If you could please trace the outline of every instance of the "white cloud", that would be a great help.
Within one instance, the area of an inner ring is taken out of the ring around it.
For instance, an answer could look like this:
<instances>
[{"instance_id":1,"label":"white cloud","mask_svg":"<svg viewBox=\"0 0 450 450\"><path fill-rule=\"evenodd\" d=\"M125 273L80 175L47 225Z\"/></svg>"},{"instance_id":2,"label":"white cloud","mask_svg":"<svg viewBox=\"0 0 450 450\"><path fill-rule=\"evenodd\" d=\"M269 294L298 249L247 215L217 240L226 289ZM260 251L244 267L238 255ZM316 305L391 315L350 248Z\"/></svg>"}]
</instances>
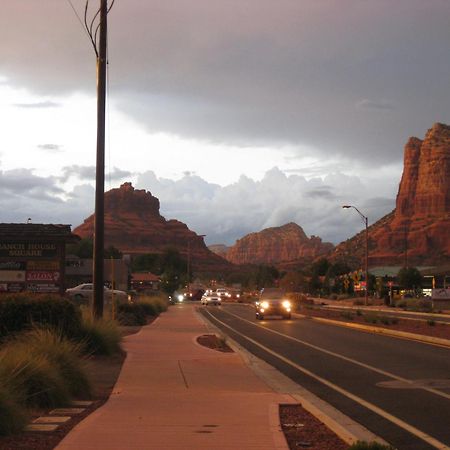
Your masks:
<instances>
[{"instance_id":1,"label":"white cloud","mask_svg":"<svg viewBox=\"0 0 450 450\"><path fill-rule=\"evenodd\" d=\"M349 237L361 229L358 217L349 213L340 206L345 203L355 204L369 216L371 222L377 220L394 208L395 202L392 197L374 197L374 192L359 177L335 173L329 175L324 178L313 178L309 180L299 175L287 175L277 168L272 168L259 182L243 176L235 183L223 187L209 183L196 176L186 176L177 181L157 178L153 172L145 172L137 177L137 187L150 190L152 194L160 199L161 213L167 218L176 218L188 224L189 227L199 233L207 235L206 240L209 244L216 243L233 244L235 240L248 233L294 221L304 228L307 235L317 235L326 240L336 243Z\"/></svg>"}]
</instances>

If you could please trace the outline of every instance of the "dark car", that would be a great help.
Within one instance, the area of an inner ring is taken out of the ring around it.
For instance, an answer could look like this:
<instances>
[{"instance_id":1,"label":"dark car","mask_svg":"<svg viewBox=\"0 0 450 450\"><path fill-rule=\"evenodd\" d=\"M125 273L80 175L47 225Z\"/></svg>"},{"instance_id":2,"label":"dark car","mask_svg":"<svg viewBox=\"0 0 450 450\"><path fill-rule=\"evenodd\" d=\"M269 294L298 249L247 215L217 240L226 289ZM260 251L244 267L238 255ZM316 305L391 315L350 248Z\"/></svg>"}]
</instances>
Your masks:
<instances>
[{"instance_id":1,"label":"dark car","mask_svg":"<svg viewBox=\"0 0 450 450\"><path fill-rule=\"evenodd\" d=\"M284 289L274 288L266 288L261 291L259 298L255 303L256 313L256 318L261 320L269 316L280 316L284 319L291 319L291 302L286 298Z\"/></svg>"}]
</instances>

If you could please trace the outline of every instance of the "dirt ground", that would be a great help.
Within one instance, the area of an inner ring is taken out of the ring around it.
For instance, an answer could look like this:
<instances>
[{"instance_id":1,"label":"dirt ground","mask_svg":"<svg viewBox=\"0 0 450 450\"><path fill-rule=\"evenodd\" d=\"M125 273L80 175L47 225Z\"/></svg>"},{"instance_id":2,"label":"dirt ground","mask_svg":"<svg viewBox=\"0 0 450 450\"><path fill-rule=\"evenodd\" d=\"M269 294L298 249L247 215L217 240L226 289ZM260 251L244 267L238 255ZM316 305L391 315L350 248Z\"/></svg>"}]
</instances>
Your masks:
<instances>
[{"instance_id":1,"label":"dirt ground","mask_svg":"<svg viewBox=\"0 0 450 450\"><path fill-rule=\"evenodd\" d=\"M398 318L394 321L383 312L365 310L358 313L357 310L351 311L340 311L322 308L316 308L304 307L300 309L299 313L303 314L308 317L319 317L346 322L363 324L367 325L412 333L428 336L436 337L450 340L450 325L437 323L438 319L431 317L429 321L405 319Z\"/></svg>"}]
</instances>

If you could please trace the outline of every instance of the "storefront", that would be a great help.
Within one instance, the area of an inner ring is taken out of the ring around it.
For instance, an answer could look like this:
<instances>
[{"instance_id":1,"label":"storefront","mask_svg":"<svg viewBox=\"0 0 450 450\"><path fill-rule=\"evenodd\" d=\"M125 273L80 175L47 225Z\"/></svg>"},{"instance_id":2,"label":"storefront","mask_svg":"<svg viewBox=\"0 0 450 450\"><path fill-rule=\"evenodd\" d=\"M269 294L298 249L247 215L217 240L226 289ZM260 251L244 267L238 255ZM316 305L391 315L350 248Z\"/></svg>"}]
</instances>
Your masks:
<instances>
[{"instance_id":1,"label":"storefront","mask_svg":"<svg viewBox=\"0 0 450 450\"><path fill-rule=\"evenodd\" d=\"M19 292L23 291L42 292L53 292L63 294L65 290L65 248L67 243L71 243L79 239L76 235L72 234L70 225L36 224L29 223L19 224L0 224L0 292Z\"/></svg>"}]
</instances>

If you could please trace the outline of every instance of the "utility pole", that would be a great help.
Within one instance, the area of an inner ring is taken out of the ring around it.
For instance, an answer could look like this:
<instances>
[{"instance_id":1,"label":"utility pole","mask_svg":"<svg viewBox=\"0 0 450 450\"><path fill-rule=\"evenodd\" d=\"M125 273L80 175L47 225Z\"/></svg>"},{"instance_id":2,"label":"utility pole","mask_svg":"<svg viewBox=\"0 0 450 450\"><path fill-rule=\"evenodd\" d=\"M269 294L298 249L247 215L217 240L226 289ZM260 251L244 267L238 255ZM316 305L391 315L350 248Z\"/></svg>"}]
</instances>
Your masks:
<instances>
[{"instance_id":1,"label":"utility pole","mask_svg":"<svg viewBox=\"0 0 450 450\"><path fill-rule=\"evenodd\" d=\"M103 317L104 297L104 199L105 143L105 125L106 91L107 51L107 17L108 11L107 0L100 0L99 19L99 41L97 59L97 141L96 174L95 211L94 232L93 276L94 293L93 304L93 315L94 319L99 319Z\"/></svg>"}]
</instances>

